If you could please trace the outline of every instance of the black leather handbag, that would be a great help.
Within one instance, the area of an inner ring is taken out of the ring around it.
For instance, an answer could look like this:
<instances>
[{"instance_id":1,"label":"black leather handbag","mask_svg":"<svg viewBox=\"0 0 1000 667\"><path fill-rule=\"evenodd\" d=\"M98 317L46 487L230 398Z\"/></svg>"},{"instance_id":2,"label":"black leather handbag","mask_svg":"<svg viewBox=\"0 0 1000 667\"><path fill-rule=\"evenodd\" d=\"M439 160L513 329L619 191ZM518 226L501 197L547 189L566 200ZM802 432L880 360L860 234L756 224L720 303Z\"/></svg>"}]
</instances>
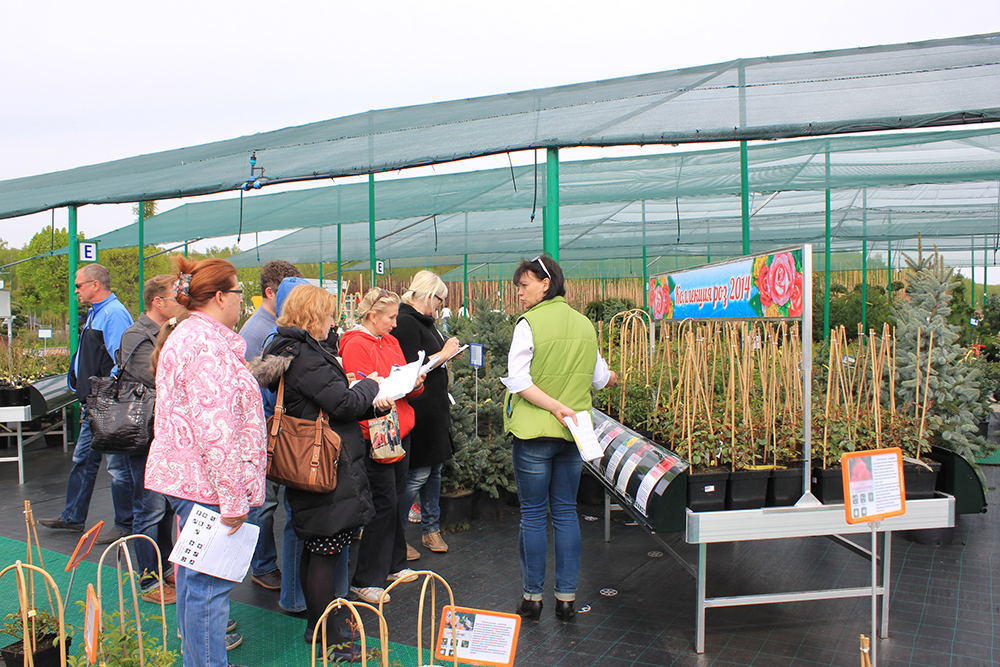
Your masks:
<instances>
[{"instance_id":1,"label":"black leather handbag","mask_svg":"<svg viewBox=\"0 0 1000 667\"><path fill-rule=\"evenodd\" d=\"M148 453L154 432L155 390L138 381L120 379L121 369L126 367L134 351L120 368L118 377L90 377L91 389L86 405L86 413L90 426L92 439L91 446L94 451L109 454L144 455Z\"/></svg>"}]
</instances>

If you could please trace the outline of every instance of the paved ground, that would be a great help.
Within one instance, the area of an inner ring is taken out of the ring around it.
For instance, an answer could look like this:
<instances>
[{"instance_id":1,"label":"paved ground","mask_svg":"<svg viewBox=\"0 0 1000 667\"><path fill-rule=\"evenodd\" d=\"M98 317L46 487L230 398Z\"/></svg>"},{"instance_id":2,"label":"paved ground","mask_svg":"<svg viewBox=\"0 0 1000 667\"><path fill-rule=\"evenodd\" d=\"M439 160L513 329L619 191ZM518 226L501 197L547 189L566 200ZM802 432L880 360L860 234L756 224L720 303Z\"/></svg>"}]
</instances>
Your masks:
<instances>
[{"instance_id":1,"label":"paved ground","mask_svg":"<svg viewBox=\"0 0 1000 667\"><path fill-rule=\"evenodd\" d=\"M580 507L584 546L578 606L590 609L565 626L554 618L550 594L540 623L523 626L515 664L527 667L662 665L858 665L858 634L869 634L869 599L809 602L709 610L706 653L698 655L693 652L695 581L668 556L656 556L659 546L650 536L615 512L612 543L604 542L603 522L585 517L601 517L602 507ZM880 665L991 665L1000 663L1000 646L993 646L1000 593L994 598L993 578L998 564L998 512L962 517L952 545L938 547L915 544L895 535L893 542L894 588L890 616L890 638L880 643ZM868 584L869 563L823 537L714 545L710 549L709 596ZM444 556L425 551L417 565L438 571L454 588L458 605L513 612L521 590L517 553L517 513L496 520L474 522L468 531L447 536L452 551ZM26 485L18 486L15 463L0 464L0 536L24 540L23 499L31 499L36 517L55 515L62 508L71 455L60 448L35 446L26 456ZM409 587L387 606L392 641L415 645L416 590ZM247 580L235 588L233 599L278 612L277 595ZM101 471L89 521L112 518L108 475ZM70 554L78 536L39 529L43 547ZM987 467L988 501L995 508L1000 468ZM668 537L693 561L694 551L673 536ZM411 544L418 544L417 527L412 525Z\"/></svg>"}]
</instances>

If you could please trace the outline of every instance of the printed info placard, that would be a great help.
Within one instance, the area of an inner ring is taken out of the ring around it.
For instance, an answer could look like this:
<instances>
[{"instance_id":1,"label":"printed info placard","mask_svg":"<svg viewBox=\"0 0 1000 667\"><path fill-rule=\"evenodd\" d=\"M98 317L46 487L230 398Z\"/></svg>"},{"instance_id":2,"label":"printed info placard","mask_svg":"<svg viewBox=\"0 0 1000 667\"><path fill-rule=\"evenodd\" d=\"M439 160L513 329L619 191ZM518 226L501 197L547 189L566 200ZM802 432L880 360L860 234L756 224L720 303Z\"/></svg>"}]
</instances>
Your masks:
<instances>
[{"instance_id":1,"label":"printed info placard","mask_svg":"<svg viewBox=\"0 0 1000 667\"><path fill-rule=\"evenodd\" d=\"M902 453L900 448L887 449L848 453L843 455L841 460L843 475L846 521L850 524L854 524L875 521L894 516L905 514L905 493L902 464Z\"/></svg>"},{"instance_id":2,"label":"printed info placard","mask_svg":"<svg viewBox=\"0 0 1000 667\"><path fill-rule=\"evenodd\" d=\"M460 662L491 667L512 667L515 657L521 619L518 615L471 608L445 606L443 610L437 646L437 656L442 659L452 659L456 652Z\"/></svg>"}]
</instances>

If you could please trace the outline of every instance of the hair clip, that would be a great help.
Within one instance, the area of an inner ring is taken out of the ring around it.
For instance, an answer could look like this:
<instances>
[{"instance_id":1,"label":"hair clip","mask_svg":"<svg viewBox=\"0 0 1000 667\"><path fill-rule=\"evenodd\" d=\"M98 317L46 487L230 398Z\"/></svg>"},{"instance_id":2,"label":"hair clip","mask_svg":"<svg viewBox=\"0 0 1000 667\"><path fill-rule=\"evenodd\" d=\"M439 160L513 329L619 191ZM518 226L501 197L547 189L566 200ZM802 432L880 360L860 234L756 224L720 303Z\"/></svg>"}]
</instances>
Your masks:
<instances>
[{"instance_id":1,"label":"hair clip","mask_svg":"<svg viewBox=\"0 0 1000 667\"><path fill-rule=\"evenodd\" d=\"M187 296L189 295L190 285L192 274L185 273L181 273L174 285L174 290L176 294Z\"/></svg>"}]
</instances>

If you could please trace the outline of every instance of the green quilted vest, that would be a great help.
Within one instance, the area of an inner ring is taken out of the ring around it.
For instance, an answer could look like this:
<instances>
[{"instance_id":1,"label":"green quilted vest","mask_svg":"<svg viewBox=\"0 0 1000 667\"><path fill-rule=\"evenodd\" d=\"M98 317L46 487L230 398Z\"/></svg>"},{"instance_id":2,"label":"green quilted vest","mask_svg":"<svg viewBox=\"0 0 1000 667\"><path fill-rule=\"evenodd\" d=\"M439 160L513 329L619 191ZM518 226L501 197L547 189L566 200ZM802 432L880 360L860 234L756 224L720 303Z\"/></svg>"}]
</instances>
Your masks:
<instances>
[{"instance_id":1,"label":"green quilted vest","mask_svg":"<svg viewBox=\"0 0 1000 667\"><path fill-rule=\"evenodd\" d=\"M596 335L593 325L588 318L569 307L563 297L555 297L539 303L521 316L531 327L534 349L530 372L534 384L550 396L555 398L575 411L591 410L591 386L598 353ZM551 437L573 440L570 431L549 412L508 391L505 397L504 411L505 431L521 439Z\"/></svg>"}]
</instances>

